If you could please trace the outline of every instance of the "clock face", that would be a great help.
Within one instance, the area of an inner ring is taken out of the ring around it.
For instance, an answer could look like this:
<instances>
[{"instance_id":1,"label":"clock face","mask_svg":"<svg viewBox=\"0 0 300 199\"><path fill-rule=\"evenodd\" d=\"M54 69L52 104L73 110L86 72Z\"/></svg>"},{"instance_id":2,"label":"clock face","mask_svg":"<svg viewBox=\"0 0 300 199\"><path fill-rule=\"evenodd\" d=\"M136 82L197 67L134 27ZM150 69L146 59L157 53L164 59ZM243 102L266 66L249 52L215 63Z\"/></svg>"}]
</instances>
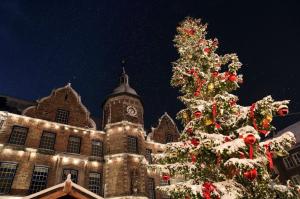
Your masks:
<instances>
[{"instance_id":1,"label":"clock face","mask_svg":"<svg viewBox=\"0 0 300 199\"><path fill-rule=\"evenodd\" d=\"M135 107L131 106L127 106L126 112L127 110L128 115L133 116L137 116L137 109Z\"/></svg>"}]
</instances>

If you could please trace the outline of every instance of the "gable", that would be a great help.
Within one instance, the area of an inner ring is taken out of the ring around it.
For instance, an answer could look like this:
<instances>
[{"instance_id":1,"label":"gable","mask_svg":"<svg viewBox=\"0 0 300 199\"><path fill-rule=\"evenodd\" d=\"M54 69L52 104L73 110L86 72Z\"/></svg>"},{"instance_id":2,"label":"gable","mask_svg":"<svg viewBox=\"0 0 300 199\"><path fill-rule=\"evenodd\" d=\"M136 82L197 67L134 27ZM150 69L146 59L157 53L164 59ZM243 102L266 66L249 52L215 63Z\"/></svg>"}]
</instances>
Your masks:
<instances>
[{"instance_id":1,"label":"gable","mask_svg":"<svg viewBox=\"0 0 300 199\"><path fill-rule=\"evenodd\" d=\"M71 84L67 84L66 86L53 90L50 95L41 99L37 101L37 105L29 107L22 112L22 116L23 115L35 118L56 122L57 111L60 110L66 111L68 114L68 120L67 124L70 125L86 128L90 128L95 129L96 127L95 122L90 118L90 114L86 107L81 103L81 98L75 90L71 86Z\"/></svg>"}]
</instances>

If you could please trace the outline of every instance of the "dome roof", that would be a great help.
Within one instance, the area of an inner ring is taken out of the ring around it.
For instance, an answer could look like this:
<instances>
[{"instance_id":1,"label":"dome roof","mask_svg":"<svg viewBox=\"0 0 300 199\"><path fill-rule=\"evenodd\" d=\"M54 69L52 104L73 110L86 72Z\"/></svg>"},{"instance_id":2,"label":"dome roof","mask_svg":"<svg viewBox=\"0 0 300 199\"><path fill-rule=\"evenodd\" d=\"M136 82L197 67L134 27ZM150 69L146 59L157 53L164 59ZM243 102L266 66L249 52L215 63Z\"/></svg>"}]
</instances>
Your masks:
<instances>
[{"instance_id":1,"label":"dome roof","mask_svg":"<svg viewBox=\"0 0 300 199\"><path fill-rule=\"evenodd\" d=\"M129 84L129 78L125 71L124 67L123 70L122 74L120 78L120 83L118 87L114 89L112 93L111 94L111 95L128 94L133 95L138 97L139 96L136 91L132 88L131 87Z\"/></svg>"}]
</instances>

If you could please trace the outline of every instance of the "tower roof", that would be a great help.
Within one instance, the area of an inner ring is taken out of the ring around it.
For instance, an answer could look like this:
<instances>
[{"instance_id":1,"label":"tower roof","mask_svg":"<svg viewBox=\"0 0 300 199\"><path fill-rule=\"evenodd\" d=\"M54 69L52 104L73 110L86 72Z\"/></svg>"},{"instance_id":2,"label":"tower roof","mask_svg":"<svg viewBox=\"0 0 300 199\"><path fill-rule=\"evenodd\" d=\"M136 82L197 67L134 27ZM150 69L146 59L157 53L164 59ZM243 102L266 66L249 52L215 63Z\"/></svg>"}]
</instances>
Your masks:
<instances>
[{"instance_id":1,"label":"tower roof","mask_svg":"<svg viewBox=\"0 0 300 199\"><path fill-rule=\"evenodd\" d=\"M111 95L128 94L133 95L138 97L139 96L136 91L132 88L131 87L129 83L129 77L126 73L124 68L123 66L123 71L120 78L120 83L118 87L114 89L112 93L111 94Z\"/></svg>"}]
</instances>

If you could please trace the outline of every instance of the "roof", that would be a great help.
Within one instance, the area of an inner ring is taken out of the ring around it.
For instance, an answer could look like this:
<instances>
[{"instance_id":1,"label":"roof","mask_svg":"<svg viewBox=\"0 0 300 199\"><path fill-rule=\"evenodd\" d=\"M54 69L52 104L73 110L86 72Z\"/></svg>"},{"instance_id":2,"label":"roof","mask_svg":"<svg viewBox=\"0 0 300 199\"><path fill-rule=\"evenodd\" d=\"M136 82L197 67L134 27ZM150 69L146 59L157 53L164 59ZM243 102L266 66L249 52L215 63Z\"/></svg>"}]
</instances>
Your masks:
<instances>
[{"instance_id":1,"label":"roof","mask_svg":"<svg viewBox=\"0 0 300 199\"><path fill-rule=\"evenodd\" d=\"M123 67L123 71L120 78L120 83L118 87L114 89L112 93L111 94L111 95L124 94L124 93L126 94L135 95L133 96L138 96L137 92L132 88L131 87L129 83L129 77L126 73L124 68Z\"/></svg>"},{"instance_id":2,"label":"roof","mask_svg":"<svg viewBox=\"0 0 300 199\"><path fill-rule=\"evenodd\" d=\"M79 185L78 185L71 180L71 174L68 174L67 178L64 182L48 188L32 194L25 197L22 199L34 199L41 198L47 196L47 198L57 199L63 196L76 196L76 198L82 198L87 199L85 198L96 199L103 199L103 198Z\"/></svg>"},{"instance_id":3,"label":"roof","mask_svg":"<svg viewBox=\"0 0 300 199\"><path fill-rule=\"evenodd\" d=\"M296 143L294 147L294 148L300 146L300 121L297 122L291 125L276 133L274 137L278 137L284 133L288 131L290 131L294 134L296 139Z\"/></svg>"}]
</instances>

